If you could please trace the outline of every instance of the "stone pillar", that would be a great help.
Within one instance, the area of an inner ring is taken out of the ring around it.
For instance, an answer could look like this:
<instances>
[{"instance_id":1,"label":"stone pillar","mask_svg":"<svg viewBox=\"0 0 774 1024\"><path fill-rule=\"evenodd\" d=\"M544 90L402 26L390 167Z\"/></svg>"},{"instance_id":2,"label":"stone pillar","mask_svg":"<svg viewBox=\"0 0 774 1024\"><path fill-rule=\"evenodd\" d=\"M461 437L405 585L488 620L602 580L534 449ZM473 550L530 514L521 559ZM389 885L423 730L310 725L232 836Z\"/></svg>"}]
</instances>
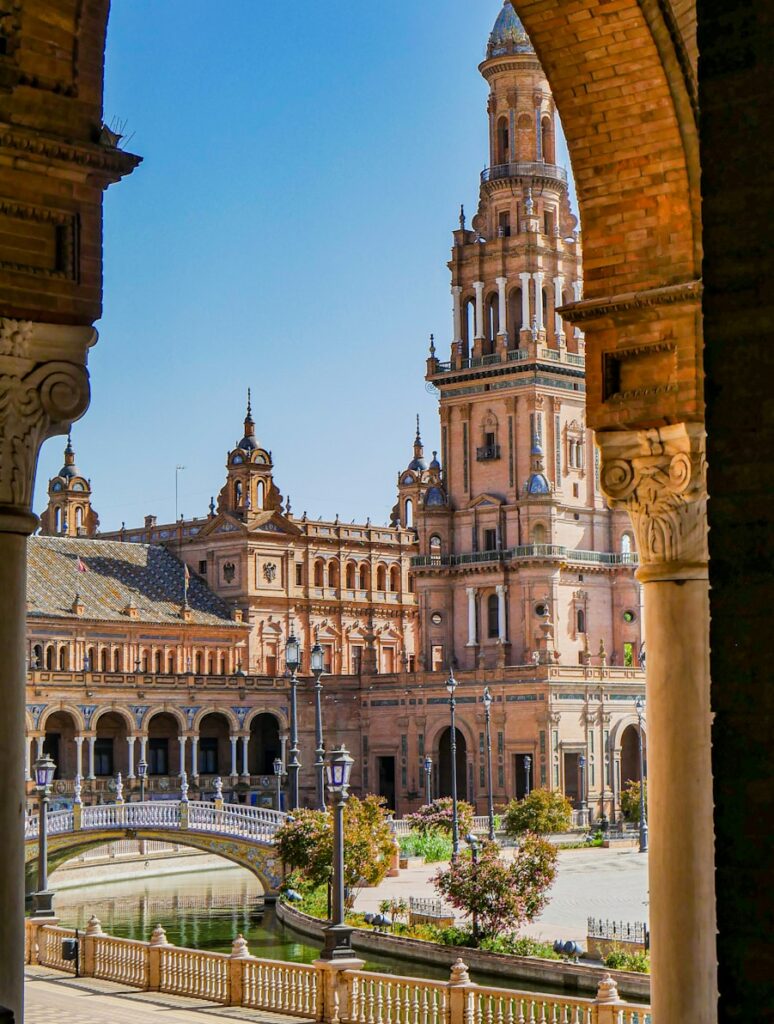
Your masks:
<instances>
[{"instance_id":1,"label":"stone pillar","mask_svg":"<svg viewBox=\"0 0 774 1024\"><path fill-rule=\"evenodd\" d=\"M238 737L232 734L229 738L231 747L231 757L230 776L234 779L238 777L237 760L237 743Z\"/></svg>"},{"instance_id":2,"label":"stone pillar","mask_svg":"<svg viewBox=\"0 0 774 1024\"><path fill-rule=\"evenodd\" d=\"M83 753L83 749L82 749L84 738L82 735L73 737L76 745L76 771L75 773L77 777L82 778L83 776L83 761L82 757Z\"/></svg>"},{"instance_id":3,"label":"stone pillar","mask_svg":"<svg viewBox=\"0 0 774 1024\"><path fill-rule=\"evenodd\" d=\"M475 339L484 339L484 314L483 301L484 281L474 281L473 285L475 292Z\"/></svg>"},{"instance_id":4,"label":"stone pillar","mask_svg":"<svg viewBox=\"0 0 774 1024\"><path fill-rule=\"evenodd\" d=\"M191 775L194 779L198 778L199 773L198 768L198 745L199 739L198 735L193 735L191 738Z\"/></svg>"},{"instance_id":5,"label":"stone pillar","mask_svg":"<svg viewBox=\"0 0 774 1024\"><path fill-rule=\"evenodd\" d=\"M543 315L543 281L544 275L542 271L533 273L535 293L535 313L538 332L543 331L545 327Z\"/></svg>"},{"instance_id":6,"label":"stone pillar","mask_svg":"<svg viewBox=\"0 0 774 1024\"><path fill-rule=\"evenodd\" d=\"M134 736L127 736L128 754L127 779L135 779L134 766L134 756L136 737Z\"/></svg>"},{"instance_id":7,"label":"stone pillar","mask_svg":"<svg viewBox=\"0 0 774 1024\"><path fill-rule=\"evenodd\" d=\"M456 285L451 288L453 299L453 341L456 343L462 343L462 319L461 300L462 286Z\"/></svg>"},{"instance_id":8,"label":"stone pillar","mask_svg":"<svg viewBox=\"0 0 774 1024\"><path fill-rule=\"evenodd\" d=\"M45 738L44 734L39 734L35 736L36 750L36 759L39 759L43 757L43 749Z\"/></svg>"},{"instance_id":9,"label":"stone pillar","mask_svg":"<svg viewBox=\"0 0 774 1024\"><path fill-rule=\"evenodd\" d=\"M507 585L501 584L496 586L496 590L498 598L498 638L501 643L507 643L506 597L507 591Z\"/></svg>"},{"instance_id":10,"label":"stone pillar","mask_svg":"<svg viewBox=\"0 0 774 1024\"><path fill-rule=\"evenodd\" d=\"M529 330L531 322L530 293L530 283L531 275L527 272L523 272L519 274L521 282L522 320L522 330Z\"/></svg>"},{"instance_id":11,"label":"stone pillar","mask_svg":"<svg viewBox=\"0 0 774 1024\"><path fill-rule=\"evenodd\" d=\"M31 509L35 473L40 445L47 438L65 431L87 408L89 392L85 365L87 349L97 337L93 328L37 323L0 317L0 582L0 692L3 704L0 719L0 773L5 791L0 806L0 834L3 838L0 880L0 1005L9 1008L20 1023L23 1019L24 900L24 820L26 804L25 768L26 604L27 538L39 524Z\"/></svg>"},{"instance_id":12,"label":"stone pillar","mask_svg":"<svg viewBox=\"0 0 774 1024\"><path fill-rule=\"evenodd\" d=\"M140 734L140 760L147 762L147 750L148 736L145 734Z\"/></svg>"},{"instance_id":13,"label":"stone pillar","mask_svg":"<svg viewBox=\"0 0 774 1024\"><path fill-rule=\"evenodd\" d=\"M562 290L564 279L562 275L558 275L553 278L554 290L554 306L555 310L562 305ZM554 313L555 323L554 323L557 342L560 346L564 340L563 322L561 316L556 312Z\"/></svg>"},{"instance_id":14,"label":"stone pillar","mask_svg":"<svg viewBox=\"0 0 774 1024\"><path fill-rule=\"evenodd\" d=\"M499 327L498 334L506 338L508 334L507 325L507 308L506 295L507 277L497 277L496 281L498 288L498 315Z\"/></svg>"},{"instance_id":15,"label":"stone pillar","mask_svg":"<svg viewBox=\"0 0 774 1024\"><path fill-rule=\"evenodd\" d=\"M249 735L245 734L240 737L242 745L242 778L249 778L249 768L248 753Z\"/></svg>"},{"instance_id":16,"label":"stone pillar","mask_svg":"<svg viewBox=\"0 0 774 1024\"><path fill-rule=\"evenodd\" d=\"M466 587L468 603L468 637L467 646L475 646L477 642L476 617L476 587Z\"/></svg>"},{"instance_id":17,"label":"stone pillar","mask_svg":"<svg viewBox=\"0 0 774 1024\"><path fill-rule=\"evenodd\" d=\"M88 772L87 779L92 780L96 779L95 770L95 751L96 735L91 735L87 737L88 745Z\"/></svg>"},{"instance_id":18,"label":"stone pillar","mask_svg":"<svg viewBox=\"0 0 774 1024\"><path fill-rule=\"evenodd\" d=\"M179 775L182 776L185 774L186 757L186 742L188 737L182 733L179 737Z\"/></svg>"},{"instance_id":19,"label":"stone pillar","mask_svg":"<svg viewBox=\"0 0 774 1024\"><path fill-rule=\"evenodd\" d=\"M716 978L713 806L710 734L709 623L705 442L704 425L690 422L639 431L597 433L602 458L601 483L611 505L628 511L636 533L649 634L647 666L649 877L652 948L652 1006L654 1020L689 1020L698 1024L710 1024L716 1020L717 983Z\"/></svg>"}]
</instances>

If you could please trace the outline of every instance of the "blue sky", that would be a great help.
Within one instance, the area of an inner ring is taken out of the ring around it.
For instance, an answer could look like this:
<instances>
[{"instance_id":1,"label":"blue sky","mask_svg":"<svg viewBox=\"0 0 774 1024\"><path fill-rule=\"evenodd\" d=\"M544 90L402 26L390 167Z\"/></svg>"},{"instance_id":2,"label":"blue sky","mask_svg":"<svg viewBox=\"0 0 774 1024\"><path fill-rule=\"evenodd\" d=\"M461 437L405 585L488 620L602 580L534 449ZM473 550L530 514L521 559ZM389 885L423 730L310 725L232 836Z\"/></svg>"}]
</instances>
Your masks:
<instances>
[{"instance_id":1,"label":"blue sky","mask_svg":"<svg viewBox=\"0 0 774 1024\"><path fill-rule=\"evenodd\" d=\"M379 4L340 0L292 3L268 0L113 0L107 47L105 120L126 123L127 148L145 158L138 170L106 194L104 314L90 359L93 394L90 411L73 429L79 467L90 479L103 530L138 523L146 513L173 518L175 465L180 464L180 512L202 516L224 481L226 452L240 436L247 385L251 385L258 437L273 452L276 481L297 514L385 522L395 499L396 474L410 459L415 413L420 412L426 451L438 446L437 409L423 382L429 332L445 353L452 333L447 259L460 201L474 213L479 172L486 162L486 86L477 69L499 0L394 0ZM46 482L62 465L63 438L45 444L39 464L36 511L45 506Z\"/></svg>"}]
</instances>

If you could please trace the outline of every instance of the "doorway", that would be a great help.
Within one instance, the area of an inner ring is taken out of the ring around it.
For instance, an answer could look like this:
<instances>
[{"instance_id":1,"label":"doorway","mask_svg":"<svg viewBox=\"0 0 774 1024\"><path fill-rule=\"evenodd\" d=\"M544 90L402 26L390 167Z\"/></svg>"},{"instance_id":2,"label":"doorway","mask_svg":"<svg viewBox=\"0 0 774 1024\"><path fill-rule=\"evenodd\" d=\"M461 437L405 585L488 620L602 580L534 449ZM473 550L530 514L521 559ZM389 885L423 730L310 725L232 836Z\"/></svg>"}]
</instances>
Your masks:
<instances>
[{"instance_id":1,"label":"doorway","mask_svg":"<svg viewBox=\"0 0 774 1024\"><path fill-rule=\"evenodd\" d=\"M564 792L566 797L575 809L580 805L580 765L579 761L580 755L578 752L566 752L564 755Z\"/></svg>"},{"instance_id":2,"label":"doorway","mask_svg":"<svg viewBox=\"0 0 774 1024\"><path fill-rule=\"evenodd\" d=\"M378 795L385 798L389 810L396 811L395 772L395 756L378 756L376 759L377 765Z\"/></svg>"},{"instance_id":3,"label":"doorway","mask_svg":"<svg viewBox=\"0 0 774 1024\"><path fill-rule=\"evenodd\" d=\"M438 768L438 795L442 797L452 795L451 751L451 729L447 727L441 735L439 743ZM455 729L456 753L456 771L457 795L459 800L468 800L467 772L467 752L465 738L459 729Z\"/></svg>"}]
</instances>

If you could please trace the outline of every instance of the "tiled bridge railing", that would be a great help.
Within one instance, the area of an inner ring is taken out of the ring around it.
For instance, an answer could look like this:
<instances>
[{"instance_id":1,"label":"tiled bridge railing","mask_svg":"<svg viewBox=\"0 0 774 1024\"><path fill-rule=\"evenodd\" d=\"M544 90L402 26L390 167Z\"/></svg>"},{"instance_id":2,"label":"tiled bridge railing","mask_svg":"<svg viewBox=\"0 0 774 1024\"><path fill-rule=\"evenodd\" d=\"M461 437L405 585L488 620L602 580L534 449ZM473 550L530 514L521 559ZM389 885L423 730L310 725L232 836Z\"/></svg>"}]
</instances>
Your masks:
<instances>
[{"instance_id":1,"label":"tiled bridge railing","mask_svg":"<svg viewBox=\"0 0 774 1024\"><path fill-rule=\"evenodd\" d=\"M134 988L199 998L224 1005L245 1007L310 1021L350 1024L576 1024L653 1024L649 1008L620 1001L615 983L609 975L602 980L594 1000L479 986L471 982L465 965L460 959L452 966L449 982L381 974L359 969L364 962L357 959L303 964L252 958L241 935L234 940L231 955L176 947L168 943L163 928L157 926L149 943L104 935L98 920L93 916L80 940L80 974L112 981ZM27 961L74 973L75 964L62 958L62 939L75 937L75 931L31 919L27 921Z\"/></svg>"}]
</instances>

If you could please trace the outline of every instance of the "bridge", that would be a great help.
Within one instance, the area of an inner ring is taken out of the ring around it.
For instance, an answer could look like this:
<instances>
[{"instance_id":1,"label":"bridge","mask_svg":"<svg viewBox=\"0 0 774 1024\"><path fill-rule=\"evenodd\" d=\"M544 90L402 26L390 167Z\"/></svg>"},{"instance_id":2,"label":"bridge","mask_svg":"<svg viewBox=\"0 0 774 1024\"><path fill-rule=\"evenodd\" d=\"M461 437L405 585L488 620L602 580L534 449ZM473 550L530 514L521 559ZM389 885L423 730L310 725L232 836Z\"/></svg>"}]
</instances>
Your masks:
<instances>
[{"instance_id":1,"label":"bridge","mask_svg":"<svg viewBox=\"0 0 774 1024\"><path fill-rule=\"evenodd\" d=\"M212 802L175 800L171 801L149 801L88 806L77 804L71 809L51 812L47 815L48 859L50 870L90 848L123 839L140 839L173 842L223 857L251 871L259 880L267 896L276 896L282 880L282 865L276 857L273 844L274 834L287 818L284 812L243 805L225 805L220 801ZM28 876L34 874L38 848L39 815L27 815L25 826L25 858Z\"/></svg>"}]
</instances>

